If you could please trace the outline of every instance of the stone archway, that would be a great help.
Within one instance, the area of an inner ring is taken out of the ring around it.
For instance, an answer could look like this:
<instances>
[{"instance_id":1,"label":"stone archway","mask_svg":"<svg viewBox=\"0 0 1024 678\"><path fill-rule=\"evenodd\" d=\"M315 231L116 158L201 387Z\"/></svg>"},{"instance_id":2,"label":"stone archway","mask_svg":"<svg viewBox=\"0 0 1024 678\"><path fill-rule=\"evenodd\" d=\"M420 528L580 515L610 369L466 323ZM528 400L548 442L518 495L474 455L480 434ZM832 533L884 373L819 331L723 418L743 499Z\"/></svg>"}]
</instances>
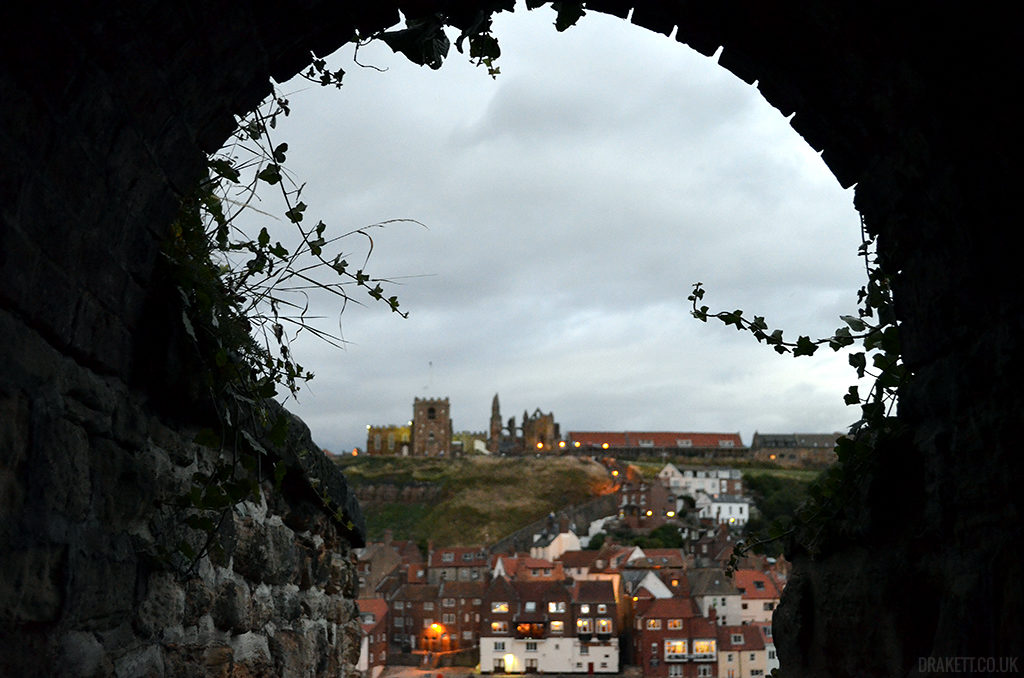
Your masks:
<instances>
[{"instance_id":1,"label":"stone archway","mask_svg":"<svg viewBox=\"0 0 1024 678\"><path fill-rule=\"evenodd\" d=\"M892 450L863 479L864 503L847 513L848 536L815 562L800 558L780 614L777 640L784 668L802 675L899 675L915 670L919 657L1020 655L1022 588L1014 545L1021 543L1017 486L1023 466L1016 448L1024 405L1014 377L1020 373L1021 302L1007 224L1016 212L1008 187L1013 124L1003 76L1015 38L1012 17L965 15L962 10L930 7L927 13L874 2L818 6L593 0L586 6L676 38L707 55L724 46L720 64L759 89L817 150L843 185L857 184L857 204L875 233L896 291L905 360L917 377L900 404L908 444ZM170 318L156 267L158 238L176 211L178 197L203 173L203 153L217 148L234 126L233 114L250 109L267 93L266 78L284 79L307 65L310 50L327 54L352 36L387 29L405 14L443 13L461 26L503 2L311 3L288 13L217 3L170 4L144 0L129 7L42 9L15 17L4 9L0 125L7 157L0 171L0 302L9 352L6 380L39 374L37 343L69 359L90 375L124 384L140 399L158 396L182 359L182 347L162 336ZM43 412L70 407L42 388L3 384L4 449L5 519L56 480L32 474Z\"/></svg>"}]
</instances>

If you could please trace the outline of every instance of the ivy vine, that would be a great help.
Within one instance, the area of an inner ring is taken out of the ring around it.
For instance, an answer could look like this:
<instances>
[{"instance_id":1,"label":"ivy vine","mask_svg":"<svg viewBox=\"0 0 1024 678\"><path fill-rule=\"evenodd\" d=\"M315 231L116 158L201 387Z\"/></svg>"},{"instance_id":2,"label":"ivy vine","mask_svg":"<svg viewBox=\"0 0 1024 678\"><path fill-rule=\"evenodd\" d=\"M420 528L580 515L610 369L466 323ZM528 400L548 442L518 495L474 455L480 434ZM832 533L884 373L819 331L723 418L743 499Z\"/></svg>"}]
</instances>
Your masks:
<instances>
[{"instance_id":1,"label":"ivy vine","mask_svg":"<svg viewBox=\"0 0 1024 678\"><path fill-rule=\"evenodd\" d=\"M827 526L834 525L842 510L856 500L868 465L875 461L879 450L901 435L901 428L895 415L900 393L912 378L901 358L899 331L889 278L879 263L876 236L869 232L861 216L861 244L857 252L864 262L867 283L859 289L857 314L840 316L843 323L831 336L815 339L802 334L794 340L787 339L782 329L771 329L763 316L747 317L742 310L712 312L703 302L706 292L702 282L696 282L688 298L693 316L703 322L713 319L746 332L778 353L795 357L812 356L824 345L836 351L859 344L861 350L849 354L849 363L859 379L867 377L874 381L866 394L853 384L844 396L845 404L860 407L860 416L836 445L837 462L824 471L809 489L810 497L791 518L777 519L764 534L756 534L736 543L728 568L734 571L739 559L771 542L783 540L790 549L798 545L813 555L822 549Z\"/></svg>"}]
</instances>

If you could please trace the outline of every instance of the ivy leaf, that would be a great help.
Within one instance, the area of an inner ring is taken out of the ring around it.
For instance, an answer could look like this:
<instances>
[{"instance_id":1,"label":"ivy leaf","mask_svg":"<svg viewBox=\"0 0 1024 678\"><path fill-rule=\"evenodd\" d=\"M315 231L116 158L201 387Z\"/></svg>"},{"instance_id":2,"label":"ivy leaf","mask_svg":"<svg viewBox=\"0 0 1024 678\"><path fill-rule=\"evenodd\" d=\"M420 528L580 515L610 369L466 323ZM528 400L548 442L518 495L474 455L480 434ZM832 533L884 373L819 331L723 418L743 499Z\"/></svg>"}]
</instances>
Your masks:
<instances>
[{"instance_id":1,"label":"ivy leaf","mask_svg":"<svg viewBox=\"0 0 1024 678\"><path fill-rule=\"evenodd\" d=\"M811 341L809 337L805 336L798 337L797 346L793 350L793 356L796 357L805 355L809 356L814 354L819 347Z\"/></svg>"},{"instance_id":2,"label":"ivy leaf","mask_svg":"<svg viewBox=\"0 0 1024 678\"><path fill-rule=\"evenodd\" d=\"M854 385L849 387L847 394L844 395L844 401L846 405L854 405L860 403L861 401L857 386Z\"/></svg>"},{"instance_id":3,"label":"ivy leaf","mask_svg":"<svg viewBox=\"0 0 1024 678\"><path fill-rule=\"evenodd\" d=\"M273 151L273 156L274 160L278 163L284 163L286 158L285 154L288 149L288 143L280 143Z\"/></svg>"},{"instance_id":4,"label":"ivy leaf","mask_svg":"<svg viewBox=\"0 0 1024 678\"><path fill-rule=\"evenodd\" d=\"M270 164L257 174L257 178L266 182L271 185L275 185L281 181L280 166L276 164Z\"/></svg>"},{"instance_id":5,"label":"ivy leaf","mask_svg":"<svg viewBox=\"0 0 1024 678\"><path fill-rule=\"evenodd\" d=\"M848 359L851 367L855 368L858 378L863 378L866 368L866 354L863 352L850 354Z\"/></svg>"},{"instance_id":6,"label":"ivy leaf","mask_svg":"<svg viewBox=\"0 0 1024 678\"><path fill-rule=\"evenodd\" d=\"M293 208L286 211L285 216L292 222L297 224L303 220L303 213L308 206L303 202L299 202Z\"/></svg>"},{"instance_id":7,"label":"ivy leaf","mask_svg":"<svg viewBox=\"0 0 1024 678\"><path fill-rule=\"evenodd\" d=\"M238 170L234 168L230 160L221 158L210 160L209 165L215 174L228 180L234 183L238 183L240 179L240 174Z\"/></svg>"},{"instance_id":8,"label":"ivy leaf","mask_svg":"<svg viewBox=\"0 0 1024 678\"><path fill-rule=\"evenodd\" d=\"M839 316L849 327L849 328L855 332L862 332L867 329L867 325L861 319L854 316L846 315Z\"/></svg>"}]
</instances>

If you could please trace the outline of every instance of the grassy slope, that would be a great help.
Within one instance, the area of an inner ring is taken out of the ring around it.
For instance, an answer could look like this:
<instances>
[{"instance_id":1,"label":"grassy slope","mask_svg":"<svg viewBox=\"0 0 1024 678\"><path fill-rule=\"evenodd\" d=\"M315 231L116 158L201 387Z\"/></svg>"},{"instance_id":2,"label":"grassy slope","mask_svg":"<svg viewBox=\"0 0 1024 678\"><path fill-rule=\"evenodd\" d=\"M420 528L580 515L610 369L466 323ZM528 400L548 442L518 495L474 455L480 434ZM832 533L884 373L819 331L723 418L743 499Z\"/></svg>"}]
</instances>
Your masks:
<instances>
[{"instance_id":1,"label":"grassy slope","mask_svg":"<svg viewBox=\"0 0 1024 678\"><path fill-rule=\"evenodd\" d=\"M473 545L493 542L563 506L583 502L608 489L608 476L600 464L570 457L540 458L506 458L472 457L455 460L420 459L389 457L346 457L339 461L347 478L356 489L365 484L392 483L402 485L413 483L431 483L442 487L440 500L433 504L389 504L365 509L370 540L381 539L384 529L391 529L395 538L422 541L432 539L438 545Z\"/></svg>"}]
</instances>

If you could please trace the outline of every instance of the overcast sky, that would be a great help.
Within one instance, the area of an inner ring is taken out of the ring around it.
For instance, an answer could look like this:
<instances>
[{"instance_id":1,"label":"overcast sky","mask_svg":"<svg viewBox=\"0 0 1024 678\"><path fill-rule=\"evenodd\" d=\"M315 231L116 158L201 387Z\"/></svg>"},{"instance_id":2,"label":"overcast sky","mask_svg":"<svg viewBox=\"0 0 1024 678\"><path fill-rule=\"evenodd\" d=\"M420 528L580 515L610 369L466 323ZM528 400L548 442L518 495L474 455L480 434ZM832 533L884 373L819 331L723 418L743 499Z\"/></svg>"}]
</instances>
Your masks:
<instances>
[{"instance_id":1,"label":"overcast sky","mask_svg":"<svg viewBox=\"0 0 1024 678\"><path fill-rule=\"evenodd\" d=\"M693 281L705 282L709 307L761 315L790 334L826 335L840 325L839 315L853 313L864 270L856 255L860 233L851 190L844 191L819 158L758 93L707 57L664 37L593 12L564 34L555 32L553 10L500 14L494 25L503 51L496 81L453 49L440 71L414 66L380 43L359 49L359 62L387 69L384 73L354 65L350 48L332 59L347 72L343 89L322 89L299 80L283 84L293 110L274 133L290 145L288 166L305 185L306 220L323 219L335 234L388 219L411 218L427 225L397 224L371 231L375 245L367 270L401 284L384 285L410 314L405 321L380 304L348 307L340 319L345 351L300 338L292 348L316 377L289 407L306 420L319 444L336 452L366 446L365 425L407 422L414 397L450 397L455 430L487 430L492 395L499 392L504 419L527 410L553 411L563 430L675 430L741 433L745 445L760 432L828 432L842 430L857 416L841 399L854 377L844 355L824 349L811 359L779 356L743 332L691 318L687 299ZM324 330L338 332L338 304L318 300ZM364 239L352 237L347 247L350 263L362 263Z\"/></svg>"}]
</instances>

